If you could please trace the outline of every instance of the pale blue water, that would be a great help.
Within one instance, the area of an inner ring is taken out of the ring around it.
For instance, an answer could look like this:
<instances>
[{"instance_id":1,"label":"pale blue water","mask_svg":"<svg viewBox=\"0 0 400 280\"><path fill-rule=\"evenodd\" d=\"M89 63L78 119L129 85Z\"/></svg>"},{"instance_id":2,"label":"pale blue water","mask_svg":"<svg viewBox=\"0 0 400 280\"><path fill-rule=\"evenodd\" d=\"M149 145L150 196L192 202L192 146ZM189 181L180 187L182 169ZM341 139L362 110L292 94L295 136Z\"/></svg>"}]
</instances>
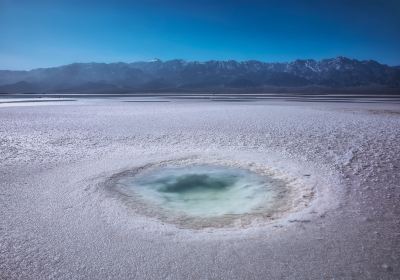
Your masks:
<instances>
[{"instance_id":1,"label":"pale blue water","mask_svg":"<svg viewBox=\"0 0 400 280\"><path fill-rule=\"evenodd\" d=\"M208 217L225 215L230 214L242 214L254 212L263 208L273 201L275 192L272 181L265 177L246 170L234 168L210 166L192 166L188 167L177 167L161 168L150 171L144 172L133 177L121 178L120 183L138 195L144 201L162 208L183 213L192 216Z\"/></svg>"}]
</instances>

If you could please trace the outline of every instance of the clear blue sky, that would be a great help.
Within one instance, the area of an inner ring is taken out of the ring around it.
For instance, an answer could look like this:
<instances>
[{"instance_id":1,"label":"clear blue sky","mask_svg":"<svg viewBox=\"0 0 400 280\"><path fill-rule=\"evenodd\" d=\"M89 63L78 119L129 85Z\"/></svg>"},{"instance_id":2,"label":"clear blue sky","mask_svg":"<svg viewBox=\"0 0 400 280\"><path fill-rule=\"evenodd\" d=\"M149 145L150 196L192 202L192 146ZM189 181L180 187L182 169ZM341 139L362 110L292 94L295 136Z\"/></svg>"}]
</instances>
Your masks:
<instances>
[{"instance_id":1,"label":"clear blue sky","mask_svg":"<svg viewBox=\"0 0 400 280\"><path fill-rule=\"evenodd\" d=\"M0 0L0 69L27 69L60 65L75 62L105 62L147 60L157 57L164 60L178 58L190 60L233 59L241 60L256 59L266 61L287 61L299 58L312 58L319 59L341 55L361 59L374 59L390 65L400 65L400 0L338 0L244 1L189 1L122 1L30 0Z\"/></svg>"}]
</instances>

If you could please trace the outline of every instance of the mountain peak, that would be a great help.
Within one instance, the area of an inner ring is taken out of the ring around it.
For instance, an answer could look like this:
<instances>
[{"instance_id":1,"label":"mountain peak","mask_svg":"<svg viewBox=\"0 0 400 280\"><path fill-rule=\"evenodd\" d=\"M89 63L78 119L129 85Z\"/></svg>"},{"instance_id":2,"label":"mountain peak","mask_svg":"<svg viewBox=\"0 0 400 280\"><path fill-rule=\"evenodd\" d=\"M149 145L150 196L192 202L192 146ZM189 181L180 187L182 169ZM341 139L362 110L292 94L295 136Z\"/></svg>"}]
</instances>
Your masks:
<instances>
[{"instance_id":1,"label":"mountain peak","mask_svg":"<svg viewBox=\"0 0 400 280\"><path fill-rule=\"evenodd\" d=\"M30 86L32 90L54 91L68 89L79 91L83 89L90 91L91 85L96 85L96 90L103 85L107 85L104 90L114 88L129 90L148 90L168 88L169 90L178 89L246 88L253 87L259 88L270 87L302 87L307 86L340 87L372 86L389 87L400 87L400 67L392 67L373 61L361 61L340 56L338 57L317 61L313 59L300 59L286 63L270 63L253 60L239 62L234 60L223 61L213 60L201 62L177 59L164 61L157 58L147 62L119 63L76 63L59 67L36 69L29 71L0 71L0 90L7 92L17 92L28 91Z\"/></svg>"}]
</instances>

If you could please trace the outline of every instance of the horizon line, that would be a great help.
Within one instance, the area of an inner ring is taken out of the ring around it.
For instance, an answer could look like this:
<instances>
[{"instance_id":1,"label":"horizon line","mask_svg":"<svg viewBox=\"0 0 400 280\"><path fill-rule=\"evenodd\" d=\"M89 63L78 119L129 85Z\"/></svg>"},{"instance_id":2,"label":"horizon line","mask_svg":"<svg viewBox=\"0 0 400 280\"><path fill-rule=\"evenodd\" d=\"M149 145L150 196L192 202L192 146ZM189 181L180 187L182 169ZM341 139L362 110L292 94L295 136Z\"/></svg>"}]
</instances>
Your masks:
<instances>
[{"instance_id":1,"label":"horizon line","mask_svg":"<svg viewBox=\"0 0 400 280\"><path fill-rule=\"evenodd\" d=\"M307 61L307 60L319 62L326 60L333 59L343 58L356 61L363 62L371 61L374 62L391 67L396 67L400 66L396 64L391 65L386 63L383 63L378 60L370 58L371 59L361 59L353 58L348 56L338 55L339 56L328 57L319 59L311 58L298 58L293 60L281 61L270 61L254 59L247 59L243 60L239 59L217 59L195 60L178 58L172 59L166 59L154 58L146 60L136 60L128 62L120 60L121 61L105 62L92 61L84 62L74 62L56 65L57 66L49 66L37 67L26 69L10 69L0 68L0 71L27 71L27 72L40 69L46 69L55 68L77 64L105 64L109 65L122 63L123 64L142 63L161 62L180 61L189 62L198 62L202 63L213 62L226 62L233 61L241 63L246 62L254 61L263 63L280 64L289 63L297 61Z\"/></svg>"}]
</instances>

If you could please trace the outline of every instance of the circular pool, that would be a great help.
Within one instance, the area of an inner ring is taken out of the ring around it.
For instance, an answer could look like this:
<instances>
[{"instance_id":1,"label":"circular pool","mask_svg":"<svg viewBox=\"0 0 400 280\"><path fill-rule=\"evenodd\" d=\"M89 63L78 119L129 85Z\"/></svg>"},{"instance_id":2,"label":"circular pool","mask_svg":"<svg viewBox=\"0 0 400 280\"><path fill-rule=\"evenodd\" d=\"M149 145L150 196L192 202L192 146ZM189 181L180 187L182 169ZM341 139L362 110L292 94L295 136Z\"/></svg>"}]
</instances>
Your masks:
<instances>
[{"instance_id":1,"label":"circular pool","mask_svg":"<svg viewBox=\"0 0 400 280\"><path fill-rule=\"evenodd\" d=\"M281 186L277 186L278 181L246 170L235 168L216 166L197 165L188 167L173 167L159 168L136 175L124 177L119 180L119 184L123 185L126 189L135 193L142 199L152 205L171 211L180 212L189 216L200 217L215 217L225 215L236 215L264 211L273 205L278 196Z\"/></svg>"},{"instance_id":2,"label":"circular pool","mask_svg":"<svg viewBox=\"0 0 400 280\"><path fill-rule=\"evenodd\" d=\"M236 226L244 226L256 222L268 222L281 217L286 213L294 211L300 207L306 206L312 197L305 195L304 189L294 186L293 183L278 176L265 167L257 167L240 164L232 164L228 162L208 163L190 161L173 161L166 163L151 164L122 172L114 175L108 183L109 189L121 199L135 212L143 216L153 217L159 220L184 227L193 228Z\"/></svg>"}]
</instances>

